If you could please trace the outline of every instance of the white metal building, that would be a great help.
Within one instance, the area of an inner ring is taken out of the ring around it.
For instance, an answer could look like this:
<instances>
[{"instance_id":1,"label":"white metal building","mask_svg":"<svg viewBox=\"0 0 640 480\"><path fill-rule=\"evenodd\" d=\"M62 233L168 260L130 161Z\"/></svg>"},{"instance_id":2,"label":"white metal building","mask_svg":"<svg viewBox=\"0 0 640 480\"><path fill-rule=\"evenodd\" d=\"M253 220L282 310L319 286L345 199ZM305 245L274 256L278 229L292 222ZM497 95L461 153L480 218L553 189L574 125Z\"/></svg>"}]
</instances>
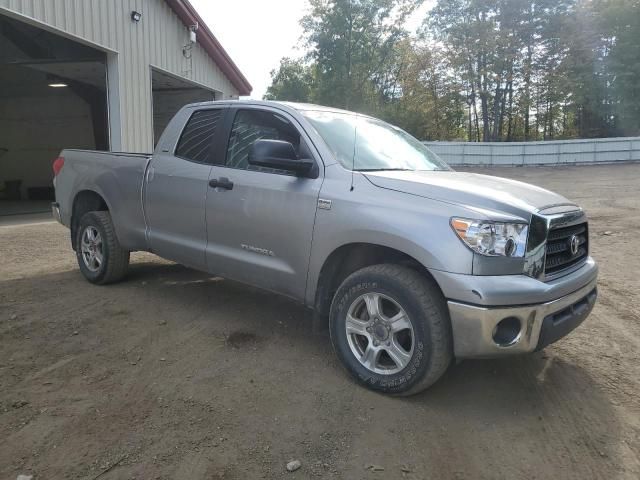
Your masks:
<instances>
[{"instance_id":1,"label":"white metal building","mask_svg":"<svg viewBox=\"0 0 640 480\"><path fill-rule=\"evenodd\" d=\"M92 148L118 151L151 152L160 133L175 111L183 105L196 101L227 99L250 94L251 86L200 17L188 0L0 0L0 214L6 199L47 199L51 194L51 162L62 148Z\"/></svg>"}]
</instances>

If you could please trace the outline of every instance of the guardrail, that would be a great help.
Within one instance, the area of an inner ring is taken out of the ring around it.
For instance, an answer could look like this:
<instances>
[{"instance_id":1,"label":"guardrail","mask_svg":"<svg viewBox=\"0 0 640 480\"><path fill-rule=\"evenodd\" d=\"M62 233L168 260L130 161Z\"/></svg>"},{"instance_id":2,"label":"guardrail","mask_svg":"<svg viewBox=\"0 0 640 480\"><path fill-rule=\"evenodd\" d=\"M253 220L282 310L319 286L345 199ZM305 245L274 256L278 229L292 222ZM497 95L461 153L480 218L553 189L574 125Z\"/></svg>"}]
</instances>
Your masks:
<instances>
[{"instance_id":1,"label":"guardrail","mask_svg":"<svg viewBox=\"0 0 640 480\"><path fill-rule=\"evenodd\" d=\"M422 142L450 165L518 166L529 165L553 165L607 163L640 161L640 137L619 137L615 138L524 142L488 142L484 143L466 142Z\"/></svg>"}]
</instances>

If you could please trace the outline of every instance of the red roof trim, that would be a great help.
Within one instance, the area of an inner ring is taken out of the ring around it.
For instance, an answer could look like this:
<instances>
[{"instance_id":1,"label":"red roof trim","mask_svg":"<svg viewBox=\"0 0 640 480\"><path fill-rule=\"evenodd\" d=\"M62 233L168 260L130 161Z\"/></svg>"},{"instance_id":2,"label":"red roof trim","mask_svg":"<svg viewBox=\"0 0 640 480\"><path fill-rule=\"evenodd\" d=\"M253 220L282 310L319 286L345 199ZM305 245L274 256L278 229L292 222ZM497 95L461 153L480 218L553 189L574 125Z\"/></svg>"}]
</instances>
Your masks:
<instances>
[{"instance_id":1,"label":"red roof trim","mask_svg":"<svg viewBox=\"0 0 640 480\"><path fill-rule=\"evenodd\" d=\"M240 95L249 95L252 89L251 85L209 29L206 24L188 0L165 0L176 14L187 27L192 25L198 22L199 27L197 34L198 41L212 59L216 63L238 91Z\"/></svg>"}]
</instances>

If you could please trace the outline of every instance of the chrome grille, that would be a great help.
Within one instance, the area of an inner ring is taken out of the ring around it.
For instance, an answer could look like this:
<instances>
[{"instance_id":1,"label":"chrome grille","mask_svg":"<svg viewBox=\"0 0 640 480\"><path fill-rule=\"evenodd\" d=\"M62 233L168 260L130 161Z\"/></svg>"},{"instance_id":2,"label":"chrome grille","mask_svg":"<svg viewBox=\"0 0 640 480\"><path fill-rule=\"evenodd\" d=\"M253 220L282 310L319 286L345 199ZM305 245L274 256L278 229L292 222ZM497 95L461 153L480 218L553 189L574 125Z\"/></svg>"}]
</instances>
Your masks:
<instances>
[{"instance_id":1,"label":"chrome grille","mask_svg":"<svg viewBox=\"0 0 640 480\"><path fill-rule=\"evenodd\" d=\"M588 257L588 225L586 222L577 225L555 228L552 227L548 234L546 247L545 270L545 274L550 275L558 273L583 261ZM571 247L572 240L575 235L577 246L577 251L572 254Z\"/></svg>"}]
</instances>

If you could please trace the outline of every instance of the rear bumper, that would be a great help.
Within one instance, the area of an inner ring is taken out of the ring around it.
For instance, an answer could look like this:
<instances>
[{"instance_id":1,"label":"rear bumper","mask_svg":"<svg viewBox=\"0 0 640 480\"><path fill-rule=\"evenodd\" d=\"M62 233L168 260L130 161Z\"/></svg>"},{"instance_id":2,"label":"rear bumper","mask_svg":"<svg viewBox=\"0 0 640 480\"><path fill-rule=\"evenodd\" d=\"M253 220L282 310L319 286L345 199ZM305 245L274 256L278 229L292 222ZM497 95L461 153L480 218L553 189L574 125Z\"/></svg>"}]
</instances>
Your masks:
<instances>
[{"instance_id":1,"label":"rear bumper","mask_svg":"<svg viewBox=\"0 0 640 480\"><path fill-rule=\"evenodd\" d=\"M52 202L51 205L52 215L55 220L60 223L62 223L62 221L60 211L60 207L58 203L56 202Z\"/></svg>"},{"instance_id":2,"label":"rear bumper","mask_svg":"<svg viewBox=\"0 0 640 480\"><path fill-rule=\"evenodd\" d=\"M547 299L540 302L528 302L518 305L478 305L450 299L448 304L451 321L455 356L460 359L467 358L490 358L513 354L526 353L539 350L565 336L583 322L594 306L597 296L597 267L591 258L582 268L566 277L561 283L536 285L542 283L532 279L530 295L523 291L519 292L519 296L539 299L541 289L547 290ZM569 293L565 293L569 285L573 285ZM482 281L482 277L475 277L474 281ZM487 301L487 295L482 295L483 300ZM488 280L496 277L484 277ZM477 293L487 293L481 290ZM445 296L449 297L444 289Z\"/></svg>"}]
</instances>

